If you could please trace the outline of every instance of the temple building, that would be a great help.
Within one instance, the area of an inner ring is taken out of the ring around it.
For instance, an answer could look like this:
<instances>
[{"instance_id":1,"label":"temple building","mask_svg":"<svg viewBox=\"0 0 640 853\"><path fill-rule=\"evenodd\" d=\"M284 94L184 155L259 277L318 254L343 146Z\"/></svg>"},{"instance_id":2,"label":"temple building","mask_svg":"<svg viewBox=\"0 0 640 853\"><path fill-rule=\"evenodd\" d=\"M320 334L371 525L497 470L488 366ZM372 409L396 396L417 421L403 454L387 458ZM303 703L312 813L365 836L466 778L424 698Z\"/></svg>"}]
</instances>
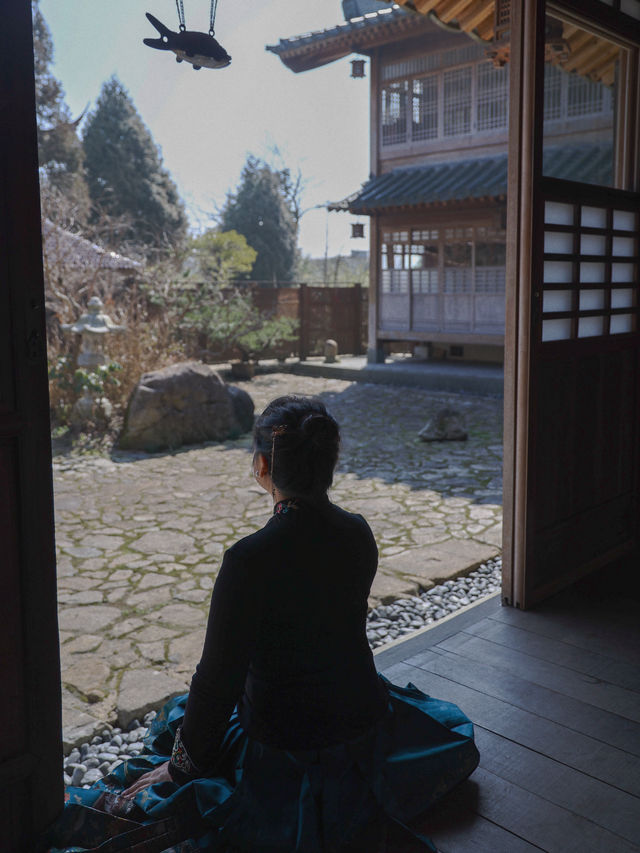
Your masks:
<instances>
[{"instance_id":1,"label":"temple building","mask_svg":"<svg viewBox=\"0 0 640 853\"><path fill-rule=\"evenodd\" d=\"M508 53L500 50L500 31L492 3L457 3L467 11L446 23L433 12L420 16L402 6L367 0L343 0L344 22L330 29L284 40L268 48L294 73L312 69L352 54L368 57L370 84L370 179L330 208L370 216L370 283L369 360L382 361L386 342L407 342L431 357L502 361L505 330L505 287L508 114ZM550 59L545 64L544 101L544 174L553 177L607 185L613 177L614 63L612 57L597 50L597 61L590 64L583 31L559 23L546 34Z\"/></svg>"}]
</instances>

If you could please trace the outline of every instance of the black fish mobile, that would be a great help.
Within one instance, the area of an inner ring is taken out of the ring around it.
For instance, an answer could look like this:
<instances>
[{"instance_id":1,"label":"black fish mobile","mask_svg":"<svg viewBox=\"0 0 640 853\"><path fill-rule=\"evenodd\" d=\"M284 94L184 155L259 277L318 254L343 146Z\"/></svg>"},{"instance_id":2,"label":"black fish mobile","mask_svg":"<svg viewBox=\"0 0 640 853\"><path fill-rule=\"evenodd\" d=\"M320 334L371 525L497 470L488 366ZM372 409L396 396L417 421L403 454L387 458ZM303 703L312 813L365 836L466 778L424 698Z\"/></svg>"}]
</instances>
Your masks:
<instances>
[{"instance_id":1,"label":"black fish mobile","mask_svg":"<svg viewBox=\"0 0 640 853\"><path fill-rule=\"evenodd\" d=\"M199 70L203 67L215 69L227 67L232 59L214 37L214 24L218 0L211 0L210 15L210 27L208 33L186 30L183 0L176 0L179 22L179 32L172 31L151 14L146 12L146 17L160 33L160 38L153 39L147 38L143 39L145 45L161 50L169 50L175 53L177 62L187 61L193 65L194 70Z\"/></svg>"}]
</instances>

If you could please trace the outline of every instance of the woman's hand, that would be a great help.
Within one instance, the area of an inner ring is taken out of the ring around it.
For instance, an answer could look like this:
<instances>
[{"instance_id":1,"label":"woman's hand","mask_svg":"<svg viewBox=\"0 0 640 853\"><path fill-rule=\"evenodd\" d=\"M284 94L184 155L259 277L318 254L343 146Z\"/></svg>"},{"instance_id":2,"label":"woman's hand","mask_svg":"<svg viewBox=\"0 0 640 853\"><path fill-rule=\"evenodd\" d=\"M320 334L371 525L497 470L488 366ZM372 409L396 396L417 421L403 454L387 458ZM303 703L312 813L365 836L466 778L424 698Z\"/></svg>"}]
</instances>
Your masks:
<instances>
[{"instance_id":1,"label":"woman's hand","mask_svg":"<svg viewBox=\"0 0 640 853\"><path fill-rule=\"evenodd\" d=\"M172 781L169 771L169 760L143 775L132 785L123 792L123 797L132 799L140 791L152 785L167 781Z\"/></svg>"}]
</instances>

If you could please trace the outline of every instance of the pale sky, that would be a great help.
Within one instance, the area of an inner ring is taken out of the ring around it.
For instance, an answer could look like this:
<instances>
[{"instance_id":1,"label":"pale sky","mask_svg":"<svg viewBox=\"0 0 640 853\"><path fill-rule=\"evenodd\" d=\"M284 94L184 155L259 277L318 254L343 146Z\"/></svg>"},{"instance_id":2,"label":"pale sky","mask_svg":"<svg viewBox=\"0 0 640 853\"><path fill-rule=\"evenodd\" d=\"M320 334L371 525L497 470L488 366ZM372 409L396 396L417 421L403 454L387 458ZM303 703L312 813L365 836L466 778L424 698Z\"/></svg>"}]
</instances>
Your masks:
<instances>
[{"instance_id":1,"label":"pale sky","mask_svg":"<svg viewBox=\"0 0 640 853\"><path fill-rule=\"evenodd\" d=\"M144 15L148 10L173 30L178 28L175 0L40 0L40 8L51 30L55 49L53 72L61 80L73 115L79 114L88 103L93 107L103 82L115 73L129 92L141 116L161 150L165 163L186 203L193 227L207 227L209 214L224 203L226 192L235 187L248 152L267 158L275 145L292 171L300 168L307 182L304 198L304 208L340 199L358 188L369 174L369 83L367 62L367 79L350 79L349 57L319 69L296 74L285 68L277 56L265 50L265 44L276 44L279 39L333 26L343 20L340 0L219 0L215 36L233 58L227 69L194 71L188 63L177 64L172 53L148 48L141 39L158 35ZM301 221L300 245L304 253L317 257L324 255L327 223L330 255L368 248L368 239L350 240L350 223L368 219L311 209ZM209 0L184 0L187 29L208 31Z\"/></svg>"}]
</instances>

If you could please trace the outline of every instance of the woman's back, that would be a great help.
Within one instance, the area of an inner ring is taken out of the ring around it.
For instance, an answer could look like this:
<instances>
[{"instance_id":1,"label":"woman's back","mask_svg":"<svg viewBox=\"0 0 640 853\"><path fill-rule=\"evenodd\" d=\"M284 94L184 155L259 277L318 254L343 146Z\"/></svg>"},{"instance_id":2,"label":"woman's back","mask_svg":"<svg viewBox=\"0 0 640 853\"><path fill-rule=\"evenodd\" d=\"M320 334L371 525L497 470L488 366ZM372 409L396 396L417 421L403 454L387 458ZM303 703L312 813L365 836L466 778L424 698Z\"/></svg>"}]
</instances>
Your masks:
<instances>
[{"instance_id":1,"label":"woman's back","mask_svg":"<svg viewBox=\"0 0 640 853\"><path fill-rule=\"evenodd\" d=\"M253 579L253 594L257 597L255 637L244 694L240 704L240 718L247 731L258 740L286 748L313 748L352 738L371 725L384 711L386 697L377 677L366 637L367 598L376 569L378 551L367 521L326 501L313 503L297 500L293 506L281 505L265 528L237 543L232 549L234 564L244 564L246 580Z\"/></svg>"}]
</instances>

